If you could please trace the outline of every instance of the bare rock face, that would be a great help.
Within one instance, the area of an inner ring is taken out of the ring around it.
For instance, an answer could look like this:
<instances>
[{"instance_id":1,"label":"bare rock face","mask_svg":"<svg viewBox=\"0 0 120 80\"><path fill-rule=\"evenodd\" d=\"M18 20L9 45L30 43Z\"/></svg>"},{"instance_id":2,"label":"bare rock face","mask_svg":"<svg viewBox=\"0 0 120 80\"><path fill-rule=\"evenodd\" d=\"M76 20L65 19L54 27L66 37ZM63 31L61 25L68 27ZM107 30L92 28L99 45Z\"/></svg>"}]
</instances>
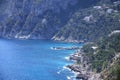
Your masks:
<instances>
[{"instance_id":1,"label":"bare rock face","mask_svg":"<svg viewBox=\"0 0 120 80\"><path fill-rule=\"evenodd\" d=\"M76 11L81 8L83 8L87 7L92 4L91 0L0 0L0 35L1 37L10 38L17 38L34 39L51 39L67 22L74 13Z\"/></svg>"}]
</instances>

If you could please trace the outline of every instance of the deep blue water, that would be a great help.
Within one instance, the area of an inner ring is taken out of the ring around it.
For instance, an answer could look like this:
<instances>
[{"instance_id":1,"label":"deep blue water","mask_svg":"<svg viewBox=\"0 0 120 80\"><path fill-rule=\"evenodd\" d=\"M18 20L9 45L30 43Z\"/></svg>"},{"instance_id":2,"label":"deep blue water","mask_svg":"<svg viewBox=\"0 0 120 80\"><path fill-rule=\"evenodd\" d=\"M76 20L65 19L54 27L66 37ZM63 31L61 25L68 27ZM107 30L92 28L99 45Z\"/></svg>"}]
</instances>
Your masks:
<instances>
[{"instance_id":1,"label":"deep blue water","mask_svg":"<svg viewBox=\"0 0 120 80\"><path fill-rule=\"evenodd\" d=\"M65 57L69 55L75 51L69 50L53 50L49 49L52 47L61 46L80 46L80 44L66 43L55 42L47 40L12 40L0 39L0 80L67 80L67 77L65 76L69 76L73 75L70 71L66 70L63 69L63 65L64 66L67 64L71 64L72 62L65 60Z\"/></svg>"}]
</instances>

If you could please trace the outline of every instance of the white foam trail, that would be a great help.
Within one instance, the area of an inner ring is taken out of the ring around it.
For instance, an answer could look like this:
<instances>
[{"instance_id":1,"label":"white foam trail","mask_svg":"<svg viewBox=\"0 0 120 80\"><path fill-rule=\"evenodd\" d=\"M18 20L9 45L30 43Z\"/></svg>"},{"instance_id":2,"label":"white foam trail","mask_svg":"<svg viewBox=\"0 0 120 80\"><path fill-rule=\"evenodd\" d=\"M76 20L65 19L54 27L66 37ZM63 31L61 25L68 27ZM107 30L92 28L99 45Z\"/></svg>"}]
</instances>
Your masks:
<instances>
[{"instance_id":1,"label":"white foam trail","mask_svg":"<svg viewBox=\"0 0 120 80\"><path fill-rule=\"evenodd\" d=\"M75 76L67 76L66 78L69 80L76 80Z\"/></svg>"},{"instance_id":2,"label":"white foam trail","mask_svg":"<svg viewBox=\"0 0 120 80\"><path fill-rule=\"evenodd\" d=\"M65 66L63 66L63 69L69 69Z\"/></svg>"},{"instance_id":3,"label":"white foam trail","mask_svg":"<svg viewBox=\"0 0 120 80\"><path fill-rule=\"evenodd\" d=\"M58 71L57 74L60 74L61 72L62 71Z\"/></svg>"},{"instance_id":4,"label":"white foam trail","mask_svg":"<svg viewBox=\"0 0 120 80\"><path fill-rule=\"evenodd\" d=\"M66 70L67 70L73 73L75 75L73 76L66 76L67 80L76 80L76 77L77 73L73 71L71 71L71 68L70 70L67 66L66 68L67 64L66 66L62 66L64 67L56 73L59 74L63 71Z\"/></svg>"},{"instance_id":5,"label":"white foam trail","mask_svg":"<svg viewBox=\"0 0 120 80\"><path fill-rule=\"evenodd\" d=\"M65 60L70 60L70 58L69 57L65 57Z\"/></svg>"},{"instance_id":6,"label":"white foam trail","mask_svg":"<svg viewBox=\"0 0 120 80\"><path fill-rule=\"evenodd\" d=\"M71 77L67 76L67 79L70 80L71 80Z\"/></svg>"},{"instance_id":7,"label":"white foam trail","mask_svg":"<svg viewBox=\"0 0 120 80\"><path fill-rule=\"evenodd\" d=\"M56 73L59 74L67 68L66 66L62 66L64 67Z\"/></svg>"}]
</instances>

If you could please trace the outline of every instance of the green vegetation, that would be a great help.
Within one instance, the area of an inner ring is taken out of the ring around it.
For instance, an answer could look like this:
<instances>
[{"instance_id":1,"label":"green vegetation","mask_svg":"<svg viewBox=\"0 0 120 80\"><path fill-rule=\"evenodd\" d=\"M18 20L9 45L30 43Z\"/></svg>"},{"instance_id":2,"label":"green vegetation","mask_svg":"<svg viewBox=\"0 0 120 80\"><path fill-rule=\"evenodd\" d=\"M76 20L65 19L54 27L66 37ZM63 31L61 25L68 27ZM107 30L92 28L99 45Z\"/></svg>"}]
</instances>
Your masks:
<instances>
[{"instance_id":1,"label":"green vegetation","mask_svg":"<svg viewBox=\"0 0 120 80\"><path fill-rule=\"evenodd\" d=\"M90 61L92 69L97 72L99 73L105 70L107 70L108 74L107 74L108 76L106 80L120 80L120 33L115 33L109 36L110 37L105 37L100 39L94 43L90 44L92 43L86 45L82 48L83 52L85 52L87 56L89 56ZM91 48L94 46L98 46L97 47L96 49Z\"/></svg>"},{"instance_id":2,"label":"green vegetation","mask_svg":"<svg viewBox=\"0 0 120 80\"><path fill-rule=\"evenodd\" d=\"M120 64L118 64L114 65L111 69L110 67L110 71L108 72L110 72L108 76L105 80L120 80Z\"/></svg>"},{"instance_id":3,"label":"green vegetation","mask_svg":"<svg viewBox=\"0 0 120 80\"><path fill-rule=\"evenodd\" d=\"M97 6L101 6L101 8L99 9L92 7L91 7L77 11L64 27L54 36L60 38L61 36L64 37L64 40L69 39L78 40L78 41L82 40L87 41L96 41L101 37L107 36L109 34L114 30L120 30L120 25L119 27L120 23L119 21L120 17L120 13L117 7L118 6L116 6L108 0L107 2L105 1L100 1L102 2L97 5ZM105 4L105 6L102 5Z\"/></svg>"},{"instance_id":4,"label":"green vegetation","mask_svg":"<svg viewBox=\"0 0 120 80\"><path fill-rule=\"evenodd\" d=\"M82 50L89 58L92 70L98 73L101 73L104 80L120 80L120 32L114 32L114 30L120 30L120 21L119 23L120 16L120 12L119 14L120 8L120 4L116 5L111 3L105 3L104 1L102 2L101 0L101 3L99 5L103 3L103 2L108 6L109 6L109 9L105 9L97 10L92 9L92 8L84 12L78 12L83 14L80 15L90 15L92 14L92 16L91 20L87 23L83 21L81 22L80 20L80 25L74 29L76 31L78 28L81 32L82 30L82 35L83 39L87 39L88 41L92 41L95 43L90 43L83 46ZM112 10L117 10L117 12L109 12L110 8ZM99 13L102 11L102 14ZM83 18L81 16L79 17ZM95 22L92 21L96 20L95 21ZM83 27L85 28L82 28Z\"/></svg>"}]
</instances>

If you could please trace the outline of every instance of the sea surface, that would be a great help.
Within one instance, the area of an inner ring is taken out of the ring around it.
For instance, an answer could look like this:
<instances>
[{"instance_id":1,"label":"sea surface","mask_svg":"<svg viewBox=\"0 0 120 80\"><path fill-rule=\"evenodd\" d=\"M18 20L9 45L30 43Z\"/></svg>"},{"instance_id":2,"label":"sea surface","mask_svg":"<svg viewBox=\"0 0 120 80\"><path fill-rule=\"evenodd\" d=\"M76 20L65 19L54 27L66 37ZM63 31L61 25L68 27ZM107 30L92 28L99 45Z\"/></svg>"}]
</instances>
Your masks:
<instances>
[{"instance_id":1,"label":"sea surface","mask_svg":"<svg viewBox=\"0 0 120 80\"><path fill-rule=\"evenodd\" d=\"M82 44L69 43L55 42L48 40L16 40L0 39L0 80L67 80L69 79L72 80L72 78L70 79L70 76L73 76L73 73L63 67L68 64L72 64L74 62L70 62L64 58L76 51L72 50L52 50L51 47L59 47L57 46L64 47L77 46L81 46Z\"/></svg>"}]
</instances>

